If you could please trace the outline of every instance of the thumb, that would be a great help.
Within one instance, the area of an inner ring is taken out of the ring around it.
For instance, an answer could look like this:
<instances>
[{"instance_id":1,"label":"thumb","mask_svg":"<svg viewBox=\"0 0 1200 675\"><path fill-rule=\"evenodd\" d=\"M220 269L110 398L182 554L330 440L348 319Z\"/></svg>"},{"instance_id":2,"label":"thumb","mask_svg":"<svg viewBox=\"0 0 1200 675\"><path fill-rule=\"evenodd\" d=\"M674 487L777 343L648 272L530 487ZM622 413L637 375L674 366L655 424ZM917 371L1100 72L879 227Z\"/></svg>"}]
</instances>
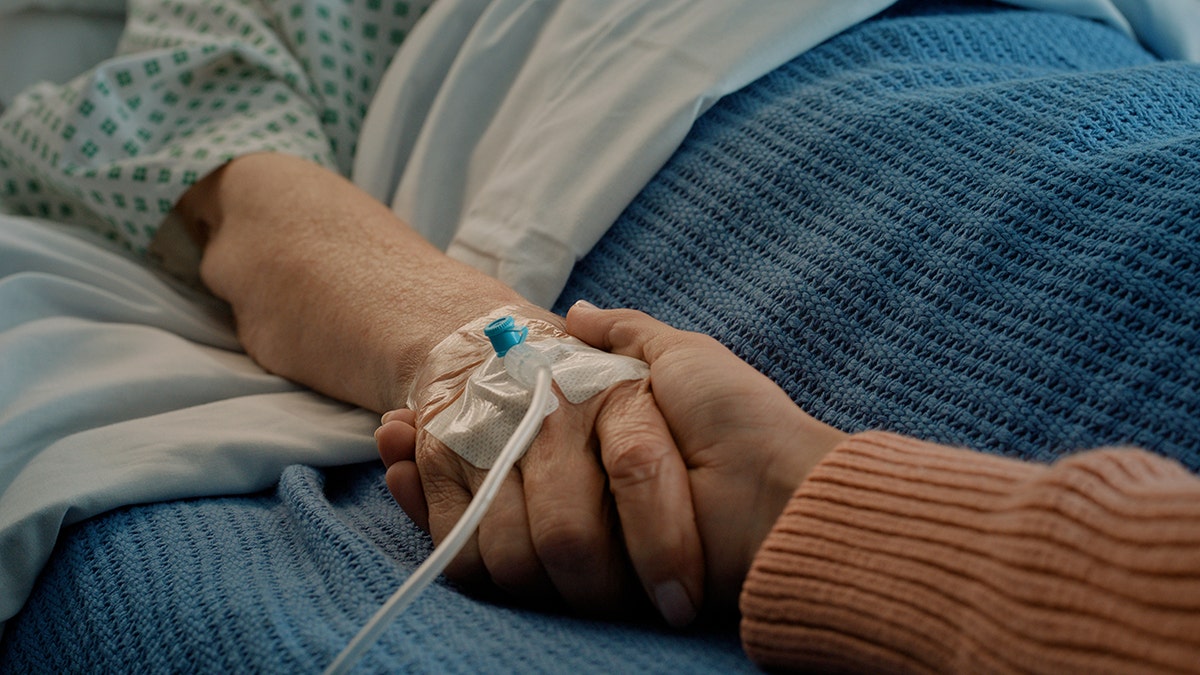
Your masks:
<instances>
[{"instance_id":1,"label":"thumb","mask_svg":"<svg viewBox=\"0 0 1200 675\"><path fill-rule=\"evenodd\" d=\"M681 332L676 329L640 311L629 309L600 309L583 300L575 303L568 312L566 319L566 329L568 333L599 349L640 359L650 364L660 352L655 343Z\"/></svg>"},{"instance_id":2,"label":"thumb","mask_svg":"<svg viewBox=\"0 0 1200 675\"><path fill-rule=\"evenodd\" d=\"M621 523L622 535L632 564L647 593L667 621L678 628L692 622L703 600L705 571L704 556L692 500L687 467L655 399L646 383L634 388L628 383L612 391L598 418L596 427L603 463ZM681 333L643 313L632 310L601 310L583 301L572 307L567 316L567 331L594 347L651 362L656 341Z\"/></svg>"}]
</instances>

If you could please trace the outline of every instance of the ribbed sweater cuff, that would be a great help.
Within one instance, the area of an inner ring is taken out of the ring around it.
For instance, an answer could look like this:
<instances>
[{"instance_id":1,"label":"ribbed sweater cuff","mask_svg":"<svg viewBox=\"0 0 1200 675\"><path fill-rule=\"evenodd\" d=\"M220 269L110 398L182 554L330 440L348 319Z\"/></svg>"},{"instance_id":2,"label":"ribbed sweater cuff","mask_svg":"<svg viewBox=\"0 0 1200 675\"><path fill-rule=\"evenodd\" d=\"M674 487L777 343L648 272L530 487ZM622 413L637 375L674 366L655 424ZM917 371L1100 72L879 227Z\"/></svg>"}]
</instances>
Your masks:
<instances>
[{"instance_id":1,"label":"ribbed sweater cuff","mask_svg":"<svg viewBox=\"0 0 1200 675\"><path fill-rule=\"evenodd\" d=\"M799 489L757 555L742 592L742 639L748 655L760 665L882 672L1075 671L1121 671L1155 664L1167 668L1195 669L1200 661L1200 510L1195 478L1175 464L1138 451L1092 451L1049 467L930 444L881 432L856 434L824 459ZM1168 498L1145 500L1141 490L1160 496Z\"/></svg>"}]
</instances>

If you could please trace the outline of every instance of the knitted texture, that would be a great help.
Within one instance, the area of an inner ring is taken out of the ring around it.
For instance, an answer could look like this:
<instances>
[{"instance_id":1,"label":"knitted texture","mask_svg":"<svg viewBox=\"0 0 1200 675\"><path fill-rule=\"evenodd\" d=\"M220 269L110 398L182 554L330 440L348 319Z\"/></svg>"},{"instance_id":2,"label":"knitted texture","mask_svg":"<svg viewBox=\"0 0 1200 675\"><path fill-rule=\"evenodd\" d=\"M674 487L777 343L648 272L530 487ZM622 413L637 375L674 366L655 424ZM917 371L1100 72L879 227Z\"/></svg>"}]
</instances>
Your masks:
<instances>
[{"instance_id":1,"label":"knitted texture","mask_svg":"<svg viewBox=\"0 0 1200 675\"><path fill-rule=\"evenodd\" d=\"M297 465L286 470L275 492L251 496L189 500L123 509L82 524L62 540L31 599L5 631L0 673L136 672L141 673L308 673L322 670L431 551L428 538L405 517L385 489L381 467L373 463L324 471ZM471 597L442 582L428 587L394 623L354 672L482 673L489 672L671 672L713 669L722 672L753 672L733 633L678 634L656 625L591 621L522 609L496 598Z\"/></svg>"},{"instance_id":2,"label":"knitted texture","mask_svg":"<svg viewBox=\"0 0 1200 675\"><path fill-rule=\"evenodd\" d=\"M1196 672L1200 663L1200 481L1178 464L1141 450L1101 450L1073 455L1049 466L953 449L877 431L853 436L819 465L791 501L757 556L741 597L746 652L763 665L875 672L1035 672L1058 673Z\"/></svg>"},{"instance_id":3,"label":"knitted texture","mask_svg":"<svg viewBox=\"0 0 1200 675\"><path fill-rule=\"evenodd\" d=\"M1194 67L1155 61L1111 28L1074 18L984 6L926 8L916 17L909 5L828 42L710 109L672 160L577 269L558 309L582 297L602 306L636 306L679 326L710 332L780 383L808 410L845 430L882 427L1033 459L1080 447L1124 440L1179 457L1195 470L1200 409L1196 347L1200 238L1200 75ZM376 466L332 471L290 469L274 494L133 507L85 522L66 535L24 611L6 626L0 672L300 672L323 667L428 551L427 541L390 501ZM678 635L652 626L587 622L496 605L435 584L386 633L363 669L427 672L682 672L751 669L732 633Z\"/></svg>"},{"instance_id":4,"label":"knitted texture","mask_svg":"<svg viewBox=\"0 0 1200 675\"><path fill-rule=\"evenodd\" d=\"M1193 470L1200 469L1200 78L1197 64L1158 63L1113 28L1075 18L984 6L931 16L889 15L833 39L718 104L700 120L687 142L577 269L556 308L562 312L579 297L603 307L633 306L680 327L712 334L785 388L807 412L846 431L879 428L1029 459L1047 460L1080 448L1126 442L1177 457Z\"/></svg>"}]
</instances>

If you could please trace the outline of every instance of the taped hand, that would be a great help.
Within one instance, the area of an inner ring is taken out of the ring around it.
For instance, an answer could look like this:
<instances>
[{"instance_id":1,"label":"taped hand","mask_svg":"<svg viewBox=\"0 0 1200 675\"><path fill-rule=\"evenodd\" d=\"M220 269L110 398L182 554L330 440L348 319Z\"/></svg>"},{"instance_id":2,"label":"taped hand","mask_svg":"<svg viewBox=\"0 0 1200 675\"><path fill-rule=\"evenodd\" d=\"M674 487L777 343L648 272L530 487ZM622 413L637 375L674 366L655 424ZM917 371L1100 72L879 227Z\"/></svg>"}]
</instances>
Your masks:
<instances>
[{"instance_id":1,"label":"taped hand","mask_svg":"<svg viewBox=\"0 0 1200 675\"><path fill-rule=\"evenodd\" d=\"M559 379L561 359L556 367L558 409L547 416L535 441L502 486L499 495L470 542L446 572L460 583L485 579L520 598L544 602L563 601L578 612L603 615L626 614L631 606L640 605L637 578L669 623L683 625L691 621L702 598L703 565L684 465L645 379L599 378L601 383L622 380L595 392L596 377L583 377L590 367L576 368ZM497 372L481 329L490 317L484 317L478 326L468 325L437 347L417 377L409 410L388 413L376 437L385 464L389 489L405 511L439 543L458 520L485 476L488 446L497 453L525 408L505 411L505 394L487 382ZM532 307L506 307L496 312L514 314L530 327L530 343L565 341L559 318ZM629 508L641 514L652 508L656 518L624 519ZM634 557L626 557L625 541L633 542Z\"/></svg>"}]
</instances>

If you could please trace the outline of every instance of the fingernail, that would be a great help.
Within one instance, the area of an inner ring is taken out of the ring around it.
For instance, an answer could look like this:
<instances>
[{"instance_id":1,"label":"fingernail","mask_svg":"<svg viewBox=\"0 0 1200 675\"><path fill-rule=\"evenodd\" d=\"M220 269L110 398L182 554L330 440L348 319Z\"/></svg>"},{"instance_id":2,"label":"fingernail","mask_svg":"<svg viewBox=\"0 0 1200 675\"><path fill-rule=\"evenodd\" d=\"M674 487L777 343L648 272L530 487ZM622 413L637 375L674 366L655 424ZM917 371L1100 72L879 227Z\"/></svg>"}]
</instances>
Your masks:
<instances>
[{"instance_id":1,"label":"fingernail","mask_svg":"<svg viewBox=\"0 0 1200 675\"><path fill-rule=\"evenodd\" d=\"M695 619L696 609L681 583L675 579L660 584L654 588L654 599L660 613L671 627L680 628L687 626Z\"/></svg>"},{"instance_id":2,"label":"fingernail","mask_svg":"<svg viewBox=\"0 0 1200 675\"><path fill-rule=\"evenodd\" d=\"M587 309L597 309L597 307L591 303L585 300L581 299L576 301L575 306L581 307Z\"/></svg>"},{"instance_id":3,"label":"fingernail","mask_svg":"<svg viewBox=\"0 0 1200 675\"><path fill-rule=\"evenodd\" d=\"M392 420L394 416L395 416L397 412L395 409L384 414L381 419L381 424L385 424Z\"/></svg>"}]
</instances>

